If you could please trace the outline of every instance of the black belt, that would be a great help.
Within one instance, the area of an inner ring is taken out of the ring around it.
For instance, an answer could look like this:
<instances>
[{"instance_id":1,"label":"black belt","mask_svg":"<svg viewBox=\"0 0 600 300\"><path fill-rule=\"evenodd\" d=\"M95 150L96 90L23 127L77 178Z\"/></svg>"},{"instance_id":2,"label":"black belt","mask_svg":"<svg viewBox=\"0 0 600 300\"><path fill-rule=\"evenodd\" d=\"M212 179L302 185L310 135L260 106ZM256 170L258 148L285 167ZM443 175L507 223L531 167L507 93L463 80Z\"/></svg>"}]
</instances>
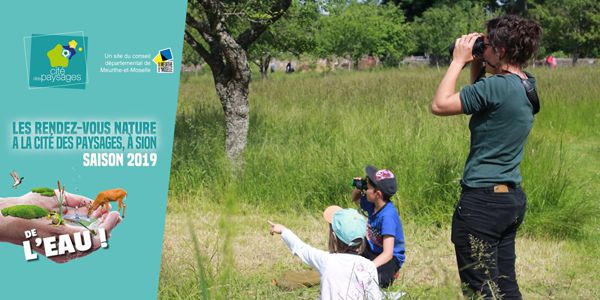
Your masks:
<instances>
[{"instance_id":1,"label":"black belt","mask_svg":"<svg viewBox=\"0 0 600 300\"><path fill-rule=\"evenodd\" d=\"M520 187L520 185L515 183L496 183L496 184L486 187L477 187L475 188L467 186L463 184L461 184L462 190L465 191L472 191L481 190L492 191L495 193L505 193L509 192L510 189L516 189Z\"/></svg>"}]
</instances>

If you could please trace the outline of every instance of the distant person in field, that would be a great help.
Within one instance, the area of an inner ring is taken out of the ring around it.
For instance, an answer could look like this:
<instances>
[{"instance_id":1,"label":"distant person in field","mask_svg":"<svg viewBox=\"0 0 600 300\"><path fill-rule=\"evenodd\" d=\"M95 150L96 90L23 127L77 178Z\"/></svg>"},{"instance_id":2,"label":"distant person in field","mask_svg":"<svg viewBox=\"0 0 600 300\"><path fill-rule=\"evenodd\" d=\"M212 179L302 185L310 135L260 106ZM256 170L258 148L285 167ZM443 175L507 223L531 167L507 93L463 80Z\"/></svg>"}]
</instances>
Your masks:
<instances>
[{"instance_id":1,"label":"distant person in field","mask_svg":"<svg viewBox=\"0 0 600 300\"><path fill-rule=\"evenodd\" d=\"M380 287L385 288L392 284L396 277L405 260L405 245L402 224L400 218L391 198L397 192L397 182L394 174L390 171L385 169L379 170L371 165L365 168L366 178L366 189L355 188L352 192L352 200L368 213L368 218L367 239L368 243L363 256L373 261L377 268Z\"/></svg>"},{"instance_id":2,"label":"distant person in field","mask_svg":"<svg viewBox=\"0 0 600 300\"><path fill-rule=\"evenodd\" d=\"M292 65L291 62L288 62L286 66L286 73L293 73L295 70Z\"/></svg>"},{"instance_id":3,"label":"distant person in field","mask_svg":"<svg viewBox=\"0 0 600 300\"><path fill-rule=\"evenodd\" d=\"M535 87L535 78L523 69L527 62L538 51L542 30L538 22L512 15L490 19L486 24L487 30L485 34L471 33L456 40L452 61L436 92L431 105L432 114L443 116L465 114L472 115L469 124L470 134L470 149L461 182L462 192L453 216L451 238L454 244L459 273L465 296L471 296L475 293L486 298L522 299L516 277L515 266L515 235L525 216L526 196L521 187L522 178L520 168L524 153L524 147L533 124L534 115L540 109L526 91L525 86ZM472 84L456 92L456 83L462 69L467 63L471 63L470 71ZM474 44L479 37L483 37L483 57L474 57L472 53ZM484 250L473 251L478 246ZM490 77L482 77L489 72ZM457 153L447 153L449 157Z\"/></svg>"},{"instance_id":4,"label":"distant person in field","mask_svg":"<svg viewBox=\"0 0 600 300\"><path fill-rule=\"evenodd\" d=\"M557 67L557 63L556 58L552 55L548 55L545 60L547 67L549 67L553 69Z\"/></svg>"},{"instance_id":5,"label":"distant person in field","mask_svg":"<svg viewBox=\"0 0 600 300\"><path fill-rule=\"evenodd\" d=\"M331 206L324 211L323 216L329 224L329 252L314 248L306 244L296 236L293 232L282 225L269 222L271 234L279 234L290 250L304 262L319 271L321 287L320 300L354 299L375 300L383 299L383 297L378 285L377 269L372 261L360 256L366 245L365 237L366 227L366 219L354 209L343 209L337 206Z\"/></svg>"}]
</instances>

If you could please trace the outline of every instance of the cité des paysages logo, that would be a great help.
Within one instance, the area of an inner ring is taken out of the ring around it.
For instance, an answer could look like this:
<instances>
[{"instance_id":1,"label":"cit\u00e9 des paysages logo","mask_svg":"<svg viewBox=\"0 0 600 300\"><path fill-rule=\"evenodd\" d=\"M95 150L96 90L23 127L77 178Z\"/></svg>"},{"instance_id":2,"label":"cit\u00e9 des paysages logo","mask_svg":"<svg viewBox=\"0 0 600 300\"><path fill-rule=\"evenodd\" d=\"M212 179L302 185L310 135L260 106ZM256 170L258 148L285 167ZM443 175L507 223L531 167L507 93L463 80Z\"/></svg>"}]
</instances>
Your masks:
<instances>
[{"instance_id":1,"label":"cit\u00e9 des paysages logo","mask_svg":"<svg viewBox=\"0 0 600 300\"><path fill-rule=\"evenodd\" d=\"M34 35L30 37L25 37L25 43L26 51L29 55L29 70L28 79L30 88L47 88L52 87L84 89L87 82L87 38L81 34L72 33L66 34Z\"/></svg>"}]
</instances>

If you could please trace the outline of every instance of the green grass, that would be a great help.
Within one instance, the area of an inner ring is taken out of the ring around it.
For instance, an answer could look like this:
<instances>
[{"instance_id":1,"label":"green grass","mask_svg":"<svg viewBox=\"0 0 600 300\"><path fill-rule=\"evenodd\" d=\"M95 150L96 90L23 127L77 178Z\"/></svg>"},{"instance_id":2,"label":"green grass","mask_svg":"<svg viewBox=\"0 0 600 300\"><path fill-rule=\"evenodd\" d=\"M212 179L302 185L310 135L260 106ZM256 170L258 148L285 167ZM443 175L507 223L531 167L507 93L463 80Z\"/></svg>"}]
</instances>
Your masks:
<instances>
[{"instance_id":1,"label":"green grass","mask_svg":"<svg viewBox=\"0 0 600 300\"><path fill-rule=\"evenodd\" d=\"M32 192L37 193L38 193L44 196L51 197L55 196L55 193L53 189L45 187L38 187L36 188L32 188Z\"/></svg>"},{"instance_id":2,"label":"green grass","mask_svg":"<svg viewBox=\"0 0 600 300\"><path fill-rule=\"evenodd\" d=\"M10 216L17 217L25 219L34 219L44 217L48 215L48 210L42 207L35 205L15 205L9 207L3 208L1 211L2 216Z\"/></svg>"},{"instance_id":3,"label":"green grass","mask_svg":"<svg viewBox=\"0 0 600 300\"><path fill-rule=\"evenodd\" d=\"M211 207L210 203L198 203L194 210L179 213L169 212L167 217L159 293L159 299L202 299L203 291L208 289L209 299L316 299L320 287L287 291L272 285L271 281L282 277L285 272L309 269L298 258L293 256L278 236L269 236L266 219L283 223L309 244L322 249L327 249L327 226L318 212L300 214L293 212L266 212L260 208L241 204L236 214L232 215L224 211L223 207ZM517 238L517 273L521 289L525 299L598 299L600 295L600 269L599 240L559 240L534 238L522 235ZM404 223L407 246L407 258L399 278L391 289L408 292L407 299L462 299L453 248L449 240L450 233L449 226L442 228L420 225L409 221ZM236 236L226 242L218 225L225 219ZM235 269L228 277L222 275L224 261L228 261L227 265ZM195 258L201 256L202 267L199 268ZM225 247L232 247L232 252L223 251ZM207 275L200 275L200 270Z\"/></svg>"},{"instance_id":4,"label":"green grass","mask_svg":"<svg viewBox=\"0 0 600 300\"><path fill-rule=\"evenodd\" d=\"M320 225L319 219L302 220L307 216L314 216L331 203L350 207L351 178L362 175L365 164L389 168L396 174L400 186L394 201L405 224L405 230L419 232L412 237L407 233L407 252L418 250L428 254L419 260L434 260L425 265L417 260L405 268L409 275L398 283L400 290L410 291L410 298L458 298L458 282L451 249L448 245L441 247L437 235L447 235L452 212L460 191L458 186L469 147L468 116L437 118L429 112L430 101L444 71L424 67L366 72L275 74L268 80L254 80L250 89L250 126L244 173L239 178L231 179L224 151L224 130L223 115L210 75L184 75L181 84L175 136L167 220L203 218L197 212L207 212L214 228L201 230L195 225L198 243L211 245L189 250L189 258L168 263L181 250L166 247L161 275L160 298L193 299L206 295L220 299L314 298L318 290L284 292L268 284L274 272L294 268L275 263L268 268L239 267L245 248L253 248L252 242L239 246L240 240L261 235L243 236L248 226L266 233L266 225L259 222L231 222L254 213L263 219L270 218L285 224L297 222L301 228ZM543 68L529 69L536 75L542 107L529 138L522 167L524 189L528 197L528 209L521 237L527 242L524 266L528 279L521 280L527 298L572 297L596 298L600 293L597 288L584 288L598 285L597 280L581 279L580 272L599 279L598 220L600 189L600 68L582 67L551 70ZM568 264L545 259L552 254L535 252L559 244L560 258L576 262ZM178 238L190 237L190 231L172 233ZM467 83L467 71L460 77L459 86ZM200 275L204 267L209 275L204 282ZM279 260L286 254L284 249L272 260ZM206 241L215 233L214 241Z\"/></svg>"},{"instance_id":5,"label":"green grass","mask_svg":"<svg viewBox=\"0 0 600 300\"><path fill-rule=\"evenodd\" d=\"M466 116L443 118L433 116L429 111L430 100L443 72L432 69L403 69L372 72L344 72L325 75L314 73L275 76L269 80L252 82L250 96L251 110L245 172L236 182L237 202L257 205L267 210L310 211L319 210L331 204L348 204L351 177L364 175L363 167L367 164L389 168L396 174L399 182L399 191L394 200L404 218L413 219L419 223L440 226L448 223L459 192L458 184L468 150L469 136ZM537 117L527 147L522 169L524 179L523 185L528 195L529 208L525 230L534 234L562 237L578 235L598 211L597 199L600 194L598 186L590 187L600 176L591 163L600 160L600 106L598 102L600 70L596 68L561 69L554 71L538 68L533 71L538 79L542 110ZM179 202L183 195L200 195L209 201L222 198L228 184L224 142L223 116L210 76L187 77L181 87L176 127L172 171L170 209L178 210L194 203ZM463 73L459 85L466 84L466 72Z\"/></svg>"}]
</instances>

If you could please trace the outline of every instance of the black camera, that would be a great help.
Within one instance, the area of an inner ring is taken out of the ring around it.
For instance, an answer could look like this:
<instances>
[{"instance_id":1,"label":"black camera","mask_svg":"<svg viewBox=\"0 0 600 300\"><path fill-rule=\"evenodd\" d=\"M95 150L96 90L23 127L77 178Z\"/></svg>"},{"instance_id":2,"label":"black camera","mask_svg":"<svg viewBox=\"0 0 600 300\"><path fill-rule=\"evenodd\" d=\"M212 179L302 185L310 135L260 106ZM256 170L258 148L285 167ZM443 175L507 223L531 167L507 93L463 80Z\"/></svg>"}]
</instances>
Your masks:
<instances>
[{"instance_id":1,"label":"black camera","mask_svg":"<svg viewBox=\"0 0 600 300\"><path fill-rule=\"evenodd\" d=\"M473 46L472 51L472 55L475 57L479 58L483 57L483 53L485 49L485 47L484 38L480 36L476 40L474 45ZM455 47L455 42L453 42L453 43L449 45L449 52L450 56L453 56L453 52Z\"/></svg>"},{"instance_id":2,"label":"black camera","mask_svg":"<svg viewBox=\"0 0 600 300\"><path fill-rule=\"evenodd\" d=\"M359 190L367 190L367 183L366 178L359 178L357 179L353 179L352 184L352 186Z\"/></svg>"}]
</instances>

